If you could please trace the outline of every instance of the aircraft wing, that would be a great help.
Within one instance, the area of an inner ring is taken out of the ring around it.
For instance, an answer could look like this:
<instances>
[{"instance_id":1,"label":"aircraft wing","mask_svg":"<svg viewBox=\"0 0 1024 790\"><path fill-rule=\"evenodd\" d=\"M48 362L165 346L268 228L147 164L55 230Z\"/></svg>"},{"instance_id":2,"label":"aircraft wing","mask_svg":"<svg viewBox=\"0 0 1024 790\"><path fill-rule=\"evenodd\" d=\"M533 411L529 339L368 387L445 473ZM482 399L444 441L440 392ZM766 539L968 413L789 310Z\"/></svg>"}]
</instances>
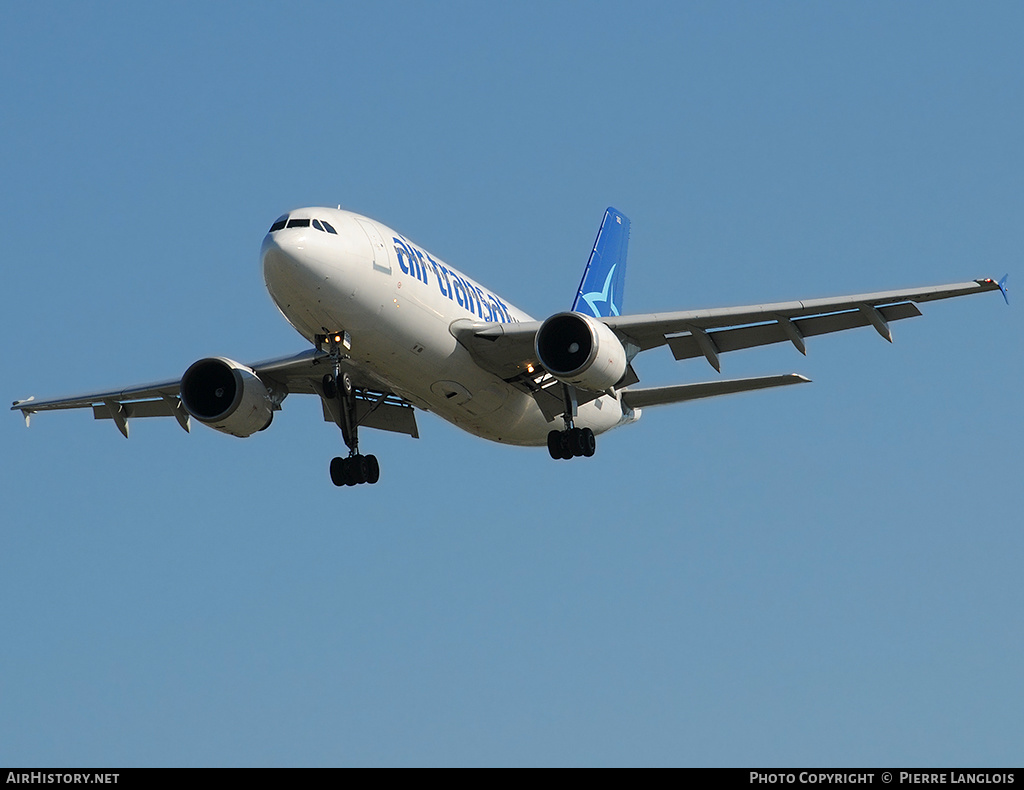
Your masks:
<instances>
[{"instance_id":1,"label":"aircraft wing","mask_svg":"<svg viewBox=\"0 0 1024 790\"><path fill-rule=\"evenodd\" d=\"M805 337L872 325L886 340L893 341L888 322L921 315L917 303L995 290L1005 291L1005 278L998 283L990 278L964 283L828 298L739 307L605 318L604 322L620 336L644 350L667 344L677 360L703 356L720 371L719 353L773 343L789 341L802 353L806 353Z\"/></svg>"},{"instance_id":2,"label":"aircraft wing","mask_svg":"<svg viewBox=\"0 0 1024 790\"><path fill-rule=\"evenodd\" d=\"M777 342L790 342L802 353L806 353L805 337L872 325L885 339L892 341L889 322L922 315L916 303L996 290L1006 293L1006 277L1000 281L981 279L964 283L837 297L737 307L605 317L598 319L610 327L624 343L631 359L635 353L667 344L677 360L704 356L717 371L721 369L719 354ZM457 320L450 330L480 365L507 380L532 372L540 366L533 345L540 322L513 324L488 324Z\"/></svg>"},{"instance_id":3,"label":"aircraft wing","mask_svg":"<svg viewBox=\"0 0 1024 790\"><path fill-rule=\"evenodd\" d=\"M540 366L534 347L534 340L542 322L536 321L513 323L492 323L478 322L467 319L458 319L451 324L450 330L458 342L464 346L479 366L507 381L525 373L531 373Z\"/></svg>"},{"instance_id":4,"label":"aircraft wing","mask_svg":"<svg viewBox=\"0 0 1024 790\"><path fill-rule=\"evenodd\" d=\"M32 414L43 411L82 408L91 408L95 419L112 419L123 434L128 436L128 420L140 417L173 416L187 432L190 428L190 416L180 400L181 378L160 382L43 400L32 398L14 402L12 410L22 411L27 423ZM343 370L349 373L357 393L358 423L362 426L405 433L418 437L413 408L408 402L391 392L386 384L350 362L343 360ZM276 409L289 393L323 395L321 380L325 373L331 372L329 356L326 352L310 349L296 355L272 359L248 365L267 386ZM324 398L324 417L326 421L336 421L336 416Z\"/></svg>"}]
</instances>

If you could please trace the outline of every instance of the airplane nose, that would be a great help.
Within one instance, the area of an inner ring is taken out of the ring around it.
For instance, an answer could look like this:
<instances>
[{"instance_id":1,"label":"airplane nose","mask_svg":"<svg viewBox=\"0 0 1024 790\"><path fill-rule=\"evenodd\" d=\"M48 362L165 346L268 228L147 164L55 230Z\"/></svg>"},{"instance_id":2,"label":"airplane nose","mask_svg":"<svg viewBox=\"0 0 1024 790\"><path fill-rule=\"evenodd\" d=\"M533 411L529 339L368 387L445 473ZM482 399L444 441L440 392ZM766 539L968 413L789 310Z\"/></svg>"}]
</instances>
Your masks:
<instances>
[{"instance_id":1,"label":"airplane nose","mask_svg":"<svg viewBox=\"0 0 1024 790\"><path fill-rule=\"evenodd\" d=\"M327 275L326 267L308 247L304 235L293 235L283 238L280 233L266 235L261 248L261 255L265 282L269 288L298 287L309 286L323 281Z\"/></svg>"},{"instance_id":2,"label":"airplane nose","mask_svg":"<svg viewBox=\"0 0 1024 790\"><path fill-rule=\"evenodd\" d=\"M306 301L323 286L328 274L324 266L306 248L305 239L300 235L281 239L280 233L266 235L261 248L262 264L265 284L272 298L283 311L299 302Z\"/></svg>"},{"instance_id":3,"label":"airplane nose","mask_svg":"<svg viewBox=\"0 0 1024 790\"><path fill-rule=\"evenodd\" d=\"M325 289L330 278L329 267L307 248L305 234L276 232L266 236L261 247L262 266L266 288L273 301L284 316L299 332L311 340L325 321L321 313Z\"/></svg>"},{"instance_id":4,"label":"airplane nose","mask_svg":"<svg viewBox=\"0 0 1024 790\"><path fill-rule=\"evenodd\" d=\"M264 238L261 248L261 258L265 282L269 288L275 283L279 283L285 278L290 276L296 265L295 259L285 250L273 234L269 234Z\"/></svg>"}]
</instances>

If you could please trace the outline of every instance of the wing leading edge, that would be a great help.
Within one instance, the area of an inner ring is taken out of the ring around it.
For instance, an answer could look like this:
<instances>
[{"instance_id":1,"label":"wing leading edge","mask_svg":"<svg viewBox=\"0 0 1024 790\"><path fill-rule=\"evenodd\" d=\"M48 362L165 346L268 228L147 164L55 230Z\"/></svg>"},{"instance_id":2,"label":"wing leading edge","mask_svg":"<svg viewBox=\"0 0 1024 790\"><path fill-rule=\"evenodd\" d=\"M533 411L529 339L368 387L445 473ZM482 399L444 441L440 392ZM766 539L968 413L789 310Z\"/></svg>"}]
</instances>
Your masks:
<instances>
[{"instance_id":1,"label":"wing leading edge","mask_svg":"<svg viewBox=\"0 0 1024 790\"><path fill-rule=\"evenodd\" d=\"M905 289L839 297L740 307L641 315L601 319L618 334L643 350L667 344L677 360L705 356L715 369L720 371L719 353L773 343L789 341L802 353L806 353L805 337L872 325L886 340L893 341L888 322L921 315L916 303L961 296L995 290L1005 291L1005 278L998 283L991 279L914 289Z\"/></svg>"},{"instance_id":2,"label":"wing leading edge","mask_svg":"<svg viewBox=\"0 0 1024 790\"><path fill-rule=\"evenodd\" d=\"M123 435L128 437L128 420L141 417L174 416L184 430L190 431L190 415L180 400L181 379L52 399L38 400L31 398L14 402L11 409L22 412L27 425L32 414L43 411L83 408L92 408L94 419L112 419ZM277 411L288 393L315 394L323 399L325 421L339 422L342 418L328 403L322 388L322 376L328 369L329 355L325 352L311 349L300 354L268 360L249 366L267 387ZM357 421L360 426L402 433L419 438L413 406L392 392L387 386L355 365L342 365L350 376L357 393Z\"/></svg>"},{"instance_id":3,"label":"wing leading edge","mask_svg":"<svg viewBox=\"0 0 1024 790\"><path fill-rule=\"evenodd\" d=\"M736 307L604 317L598 319L610 327L631 353L630 358L641 351L667 344L677 360L704 356L716 370L721 371L719 354L779 342L791 342L801 353L806 354L806 337L872 325L880 335L891 342L890 322L921 315L917 303L997 290L1006 295L1006 277L1000 281L981 279L964 283L847 296ZM490 324L462 320L452 323L451 332L480 366L507 380L541 368L533 346L534 338L542 322L511 324Z\"/></svg>"}]
</instances>

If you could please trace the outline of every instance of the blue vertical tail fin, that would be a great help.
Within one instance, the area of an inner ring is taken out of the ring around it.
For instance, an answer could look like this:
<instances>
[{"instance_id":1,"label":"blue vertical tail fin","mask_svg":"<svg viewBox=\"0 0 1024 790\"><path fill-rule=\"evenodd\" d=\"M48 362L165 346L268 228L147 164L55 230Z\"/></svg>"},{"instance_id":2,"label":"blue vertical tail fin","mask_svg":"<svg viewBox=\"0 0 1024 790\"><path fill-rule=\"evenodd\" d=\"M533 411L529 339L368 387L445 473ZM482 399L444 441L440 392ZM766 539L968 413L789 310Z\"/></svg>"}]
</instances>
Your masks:
<instances>
[{"instance_id":1,"label":"blue vertical tail fin","mask_svg":"<svg viewBox=\"0 0 1024 790\"><path fill-rule=\"evenodd\" d=\"M620 315L623 295L630 222L623 214L610 206L606 211L572 307L573 311L600 318Z\"/></svg>"}]
</instances>

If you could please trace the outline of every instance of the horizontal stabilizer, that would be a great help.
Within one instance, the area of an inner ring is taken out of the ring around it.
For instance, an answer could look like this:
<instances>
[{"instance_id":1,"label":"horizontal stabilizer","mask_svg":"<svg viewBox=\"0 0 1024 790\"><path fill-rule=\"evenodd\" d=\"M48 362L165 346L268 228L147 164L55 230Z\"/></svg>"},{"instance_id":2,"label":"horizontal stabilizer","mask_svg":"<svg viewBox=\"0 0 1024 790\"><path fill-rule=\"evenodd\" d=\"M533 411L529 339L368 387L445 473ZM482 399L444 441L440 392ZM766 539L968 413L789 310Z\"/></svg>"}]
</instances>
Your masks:
<instances>
[{"instance_id":1,"label":"horizontal stabilizer","mask_svg":"<svg viewBox=\"0 0 1024 790\"><path fill-rule=\"evenodd\" d=\"M642 389L628 389L621 392L622 400L629 408L638 408L679 402L793 384L810 383L810 379L798 374L786 374L773 376L668 386Z\"/></svg>"}]
</instances>

